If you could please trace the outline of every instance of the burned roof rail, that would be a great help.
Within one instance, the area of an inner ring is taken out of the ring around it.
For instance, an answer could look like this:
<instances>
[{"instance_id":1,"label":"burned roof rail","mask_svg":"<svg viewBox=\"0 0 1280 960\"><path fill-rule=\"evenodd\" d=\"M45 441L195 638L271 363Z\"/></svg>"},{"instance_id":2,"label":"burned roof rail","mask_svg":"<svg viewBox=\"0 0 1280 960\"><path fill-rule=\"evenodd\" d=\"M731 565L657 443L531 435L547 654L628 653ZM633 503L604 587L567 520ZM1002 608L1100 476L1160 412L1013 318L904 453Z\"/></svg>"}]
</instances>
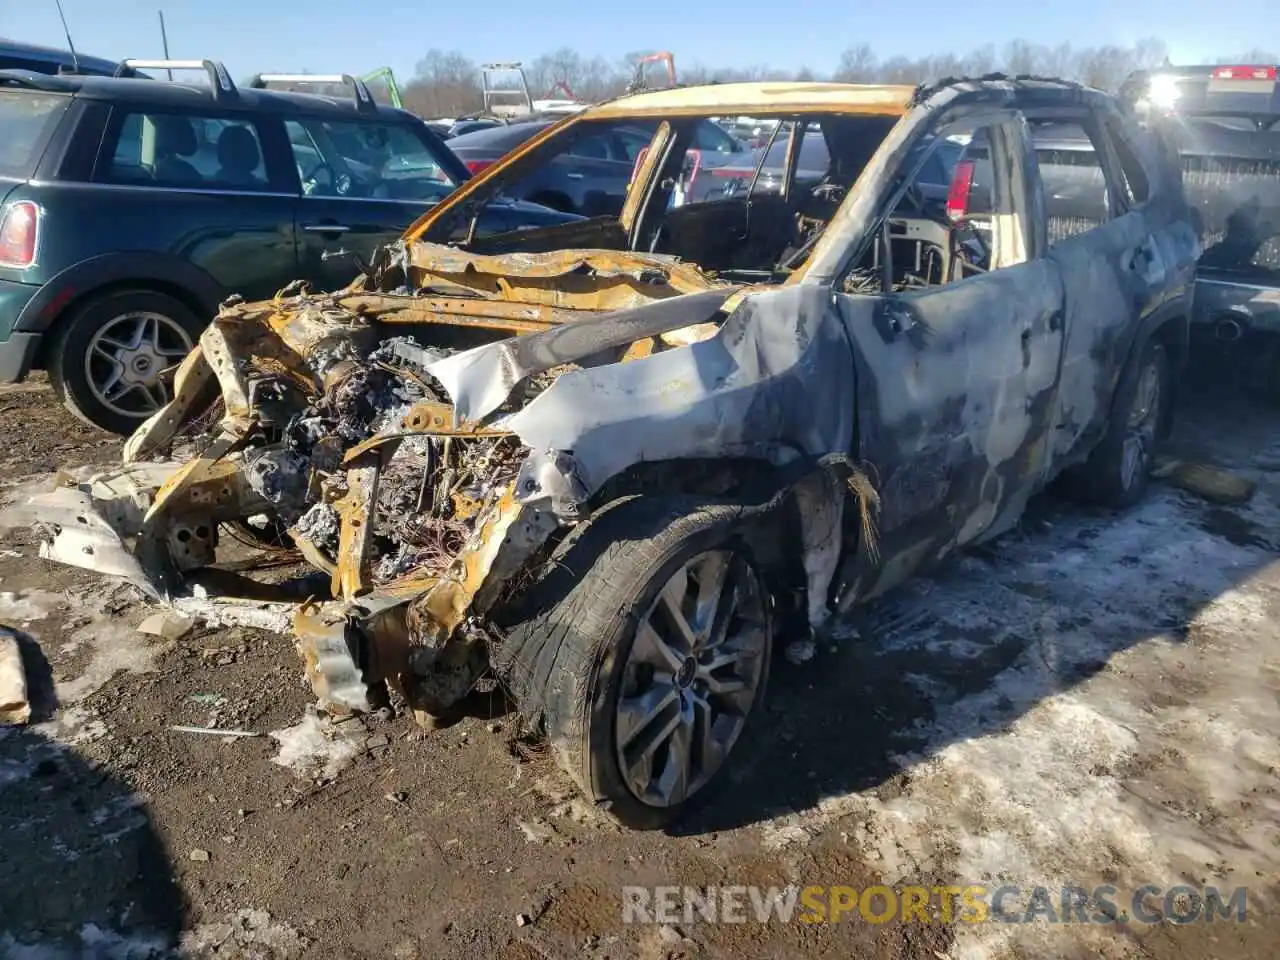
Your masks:
<instances>
[{"instance_id":1,"label":"burned roof rail","mask_svg":"<svg viewBox=\"0 0 1280 960\"><path fill-rule=\"evenodd\" d=\"M923 82L917 85L911 103L914 107L919 105L943 89L965 83L1034 83L1051 84L1070 90L1084 90L1089 88L1077 81L1056 77L1033 74L1006 74L999 71L978 76L951 76L932 81Z\"/></svg>"},{"instance_id":2,"label":"burned roof rail","mask_svg":"<svg viewBox=\"0 0 1280 960\"><path fill-rule=\"evenodd\" d=\"M273 82L299 85L338 84L349 86L352 90L357 110L361 112L376 112L377 108L376 103L367 85L362 79L348 74L257 74L248 82L251 89L267 89L267 84Z\"/></svg>"}]
</instances>

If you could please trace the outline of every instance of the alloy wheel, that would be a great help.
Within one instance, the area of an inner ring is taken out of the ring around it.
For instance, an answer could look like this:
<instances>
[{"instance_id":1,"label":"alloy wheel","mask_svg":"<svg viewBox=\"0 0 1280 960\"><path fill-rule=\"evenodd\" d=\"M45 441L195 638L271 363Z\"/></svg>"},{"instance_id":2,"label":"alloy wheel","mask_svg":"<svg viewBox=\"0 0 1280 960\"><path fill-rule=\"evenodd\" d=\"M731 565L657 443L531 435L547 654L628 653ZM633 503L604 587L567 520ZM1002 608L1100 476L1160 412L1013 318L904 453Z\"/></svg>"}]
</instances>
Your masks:
<instances>
[{"instance_id":1,"label":"alloy wheel","mask_svg":"<svg viewBox=\"0 0 1280 960\"><path fill-rule=\"evenodd\" d=\"M624 667L616 709L615 742L620 770L630 791L646 805L665 807L683 802L704 786L722 766L744 726L763 679L769 635L767 595L756 571L739 552L725 548L694 555L669 579L639 624Z\"/></svg>"},{"instance_id":2,"label":"alloy wheel","mask_svg":"<svg viewBox=\"0 0 1280 960\"><path fill-rule=\"evenodd\" d=\"M172 370L192 349L191 337L176 321L163 315L149 312L131 312L119 316L102 326L91 339L84 358L85 376L95 399L114 413L134 418L149 416L168 402L172 395Z\"/></svg>"}]
</instances>

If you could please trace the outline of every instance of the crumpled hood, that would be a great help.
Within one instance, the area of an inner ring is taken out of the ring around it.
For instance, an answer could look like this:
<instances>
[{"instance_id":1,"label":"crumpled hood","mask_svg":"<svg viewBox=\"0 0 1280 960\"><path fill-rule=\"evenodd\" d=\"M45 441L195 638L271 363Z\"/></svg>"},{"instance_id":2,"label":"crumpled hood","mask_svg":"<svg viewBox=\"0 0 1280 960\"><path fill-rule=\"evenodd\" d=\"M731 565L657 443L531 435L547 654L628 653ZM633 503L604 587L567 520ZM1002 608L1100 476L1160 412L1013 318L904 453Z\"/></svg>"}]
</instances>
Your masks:
<instances>
[{"instance_id":1,"label":"crumpled hood","mask_svg":"<svg viewBox=\"0 0 1280 960\"><path fill-rule=\"evenodd\" d=\"M448 392L455 405L456 417L462 420L481 421L505 404L515 386L528 378L563 364L597 358L606 363L618 359L611 351L680 328L708 321L735 292L735 288L726 287L657 302L628 310L614 311L572 323L482 346L439 360L426 369Z\"/></svg>"}]
</instances>

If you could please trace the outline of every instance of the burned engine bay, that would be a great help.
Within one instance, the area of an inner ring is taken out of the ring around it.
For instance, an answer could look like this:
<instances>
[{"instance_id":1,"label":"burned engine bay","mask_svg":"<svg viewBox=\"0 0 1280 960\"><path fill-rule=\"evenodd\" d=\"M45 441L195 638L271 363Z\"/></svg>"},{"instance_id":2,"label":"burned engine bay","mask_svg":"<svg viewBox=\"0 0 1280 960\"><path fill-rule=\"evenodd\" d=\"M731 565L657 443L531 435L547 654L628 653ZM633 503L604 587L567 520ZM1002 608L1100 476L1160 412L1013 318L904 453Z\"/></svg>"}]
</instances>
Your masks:
<instances>
[{"instance_id":1,"label":"burned engine bay","mask_svg":"<svg viewBox=\"0 0 1280 960\"><path fill-rule=\"evenodd\" d=\"M599 504L592 498L630 468L658 463L704 463L751 455L781 465L802 455L789 484L813 474L815 459L849 446L851 400L819 415L795 400L797 383L824 380L848 390L848 356L818 288L773 289L767 304L670 257L591 250L486 257L424 242L385 249L377 274L334 294L313 294L296 284L268 302L227 301L175 375L174 398L127 440L123 469L78 483L66 477L54 491L33 498L44 534L41 556L129 579L159 600L218 596L231 623L236 608L285 610L319 706L338 714L378 709L393 690L424 720L466 696L486 668L491 637L485 614L520 591L533 565ZM216 568L220 535L238 530L299 553L310 571L278 584ZM836 560L827 545L816 576L824 594Z\"/></svg>"}]
</instances>

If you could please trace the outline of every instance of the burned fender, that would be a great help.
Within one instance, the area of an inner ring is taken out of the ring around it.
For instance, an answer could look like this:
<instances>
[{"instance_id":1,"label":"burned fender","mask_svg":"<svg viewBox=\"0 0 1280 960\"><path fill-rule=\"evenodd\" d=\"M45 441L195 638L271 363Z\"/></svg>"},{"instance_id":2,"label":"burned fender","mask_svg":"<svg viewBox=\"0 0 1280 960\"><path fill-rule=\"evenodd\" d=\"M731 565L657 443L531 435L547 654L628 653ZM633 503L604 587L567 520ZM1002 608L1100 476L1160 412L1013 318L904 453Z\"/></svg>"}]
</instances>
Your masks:
<instances>
[{"instance_id":1,"label":"burned fender","mask_svg":"<svg viewBox=\"0 0 1280 960\"><path fill-rule=\"evenodd\" d=\"M781 465L797 458L852 451L855 413L853 353L826 288L803 284L747 296L711 338L627 362L566 373L522 409L500 422L535 451L546 451L521 479L545 487L557 471L564 477L556 495L572 490L589 498L610 478L640 462L734 456L756 457ZM468 393L483 387L465 375L455 387ZM518 489L519 498L540 493L532 486Z\"/></svg>"}]
</instances>

